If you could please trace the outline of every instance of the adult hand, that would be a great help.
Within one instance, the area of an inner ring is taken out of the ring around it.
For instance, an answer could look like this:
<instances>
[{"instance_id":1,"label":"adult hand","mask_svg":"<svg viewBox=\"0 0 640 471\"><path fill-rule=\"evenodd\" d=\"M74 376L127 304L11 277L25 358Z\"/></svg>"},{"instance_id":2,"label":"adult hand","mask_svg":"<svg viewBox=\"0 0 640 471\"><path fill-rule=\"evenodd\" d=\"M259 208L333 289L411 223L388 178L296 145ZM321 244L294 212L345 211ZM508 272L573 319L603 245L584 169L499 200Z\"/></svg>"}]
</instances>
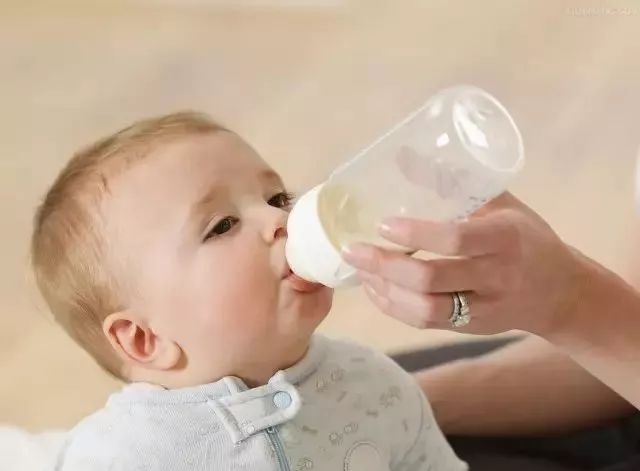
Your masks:
<instances>
[{"instance_id":1,"label":"adult hand","mask_svg":"<svg viewBox=\"0 0 640 471\"><path fill-rule=\"evenodd\" d=\"M571 304L576 302L582 281L580 256L562 241L542 218L511 194L505 193L486 205L466 221L440 223L414 219L394 218L384 221L381 232L386 239L403 246L448 257L426 260L366 244L354 244L345 250L344 259L359 270L359 275L370 298L382 311L410 325L420 328L451 329L450 317L453 310L452 292L464 292L469 300L471 319L470 325L456 330L472 333L487 334L519 329L543 335L563 320L563 314L573 310Z\"/></svg>"}]
</instances>

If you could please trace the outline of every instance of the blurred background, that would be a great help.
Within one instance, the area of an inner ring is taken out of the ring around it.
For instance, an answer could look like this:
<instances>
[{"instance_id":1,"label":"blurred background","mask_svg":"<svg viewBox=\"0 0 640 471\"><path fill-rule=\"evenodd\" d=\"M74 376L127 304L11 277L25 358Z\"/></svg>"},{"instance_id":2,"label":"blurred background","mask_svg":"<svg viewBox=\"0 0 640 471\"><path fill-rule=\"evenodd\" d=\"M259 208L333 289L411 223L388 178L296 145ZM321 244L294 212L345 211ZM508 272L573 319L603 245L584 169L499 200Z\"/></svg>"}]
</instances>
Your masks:
<instances>
[{"instance_id":1,"label":"blurred background","mask_svg":"<svg viewBox=\"0 0 640 471\"><path fill-rule=\"evenodd\" d=\"M283 176L293 190L302 190L320 181L335 166L422 103L439 88L460 83L474 84L489 90L509 108L523 132L528 162L512 191L541 213L566 240L634 282L635 247L634 168L640 137L640 5L637 1L421 0L218 0L58 1L0 0L0 212L4 226L0 257L0 421L35 429L69 426L98 407L118 384L106 375L51 322L34 289L28 271L28 245L34 208L61 166L79 146L145 116L187 108L207 111L250 141ZM359 289L338 293L334 309L321 329L330 334L350 337L391 352L467 339L452 333L413 331L376 313Z\"/></svg>"}]
</instances>

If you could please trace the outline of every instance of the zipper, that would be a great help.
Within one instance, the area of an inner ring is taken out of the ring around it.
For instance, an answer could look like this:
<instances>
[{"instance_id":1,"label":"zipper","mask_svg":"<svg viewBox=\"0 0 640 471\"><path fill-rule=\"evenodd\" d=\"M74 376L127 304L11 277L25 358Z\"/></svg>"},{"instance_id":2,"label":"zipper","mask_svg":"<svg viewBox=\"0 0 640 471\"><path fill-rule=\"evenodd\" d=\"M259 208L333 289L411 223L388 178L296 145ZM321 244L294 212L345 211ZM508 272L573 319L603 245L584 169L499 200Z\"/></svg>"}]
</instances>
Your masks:
<instances>
[{"instance_id":1,"label":"zipper","mask_svg":"<svg viewBox=\"0 0 640 471\"><path fill-rule=\"evenodd\" d=\"M267 434L276 453L276 459L278 462L280 471L290 471L290 467L284 451L284 448L280 439L277 431L275 427L268 427L266 430Z\"/></svg>"}]
</instances>

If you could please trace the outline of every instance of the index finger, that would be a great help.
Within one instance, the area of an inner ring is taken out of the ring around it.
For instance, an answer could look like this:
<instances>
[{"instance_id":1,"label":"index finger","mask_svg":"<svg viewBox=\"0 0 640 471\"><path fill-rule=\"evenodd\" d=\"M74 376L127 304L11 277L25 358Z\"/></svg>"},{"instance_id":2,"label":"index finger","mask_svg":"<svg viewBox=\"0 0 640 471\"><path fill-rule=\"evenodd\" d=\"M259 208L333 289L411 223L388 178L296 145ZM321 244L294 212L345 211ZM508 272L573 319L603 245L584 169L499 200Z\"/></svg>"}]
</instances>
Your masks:
<instances>
[{"instance_id":1,"label":"index finger","mask_svg":"<svg viewBox=\"0 0 640 471\"><path fill-rule=\"evenodd\" d=\"M504 252L516 242L519 235L518 229L515 219L517 213L509 211L497 211L481 217L476 217L460 222L436 222L417 219L403 218L394 218L386 219L380 229L381 234L387 239L397 244L410 248L422 250L437 254L448 256L460 256L471 257L494 254Z\"/></svg>"}]
</instances>

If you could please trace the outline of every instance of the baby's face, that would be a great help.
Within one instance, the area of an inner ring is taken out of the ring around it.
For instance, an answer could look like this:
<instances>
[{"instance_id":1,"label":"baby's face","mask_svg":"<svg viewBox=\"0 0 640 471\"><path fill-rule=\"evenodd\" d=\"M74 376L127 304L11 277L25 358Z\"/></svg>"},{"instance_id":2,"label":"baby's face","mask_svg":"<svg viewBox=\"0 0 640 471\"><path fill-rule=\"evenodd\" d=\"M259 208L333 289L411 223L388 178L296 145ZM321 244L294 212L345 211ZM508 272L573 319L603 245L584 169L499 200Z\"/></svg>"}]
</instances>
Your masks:
<instances>
[{"instance_id":1,"label":"baby's face","mask_svg":"<svg viewBox=\"0 0 640 471\"><path fill-rule=\"evenodd\" d=\"M105 209L109 241L131 280L132 290L130 310L143 318L157 335L175 342L183 352L182 366L188 370L194 384L213 381L224 375L244 376L260 382L259 372L286 366L272 363L295 362L307 347L309 338L331 307L332 291L319 285L310 290L300 291L287 279L288 267L285 259L286 225L289 207L286 191L279 176L240 138L229 132L182 138L158 147L153 154L116 177L110 184Z\"/></svg>"}]
</instances>

